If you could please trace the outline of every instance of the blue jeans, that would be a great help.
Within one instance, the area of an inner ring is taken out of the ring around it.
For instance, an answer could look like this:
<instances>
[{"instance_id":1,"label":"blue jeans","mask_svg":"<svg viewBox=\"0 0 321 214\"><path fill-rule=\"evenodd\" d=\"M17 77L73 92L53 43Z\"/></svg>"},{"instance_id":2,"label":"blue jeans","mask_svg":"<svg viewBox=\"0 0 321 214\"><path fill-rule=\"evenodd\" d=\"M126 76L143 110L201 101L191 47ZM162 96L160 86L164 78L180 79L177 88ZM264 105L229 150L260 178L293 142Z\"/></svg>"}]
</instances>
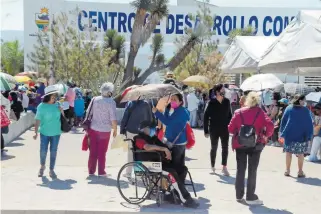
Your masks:
<instances>
[{"instance_id":1,"label":"blue jeans","mask_svg":"<svg viewBox=\"0 0 321 214\"><path fill-rule=\"evenodd\" d=\"M195 128L197 125L197 109L196 109L192 111L190 111L190 124L192 128Z\"/></svg>"},{"instance_id":2,"label":"blue jeans","mask_svg":"<svg viewBox=\"0 0 321 214\"><path fill-rule=\"evenodd\" d=\"M58 146L60 137L60 135L54 136L47 136L40 134L40 162L41 166L45 166L47 154L49 144L50 142L50 170L53 170L55 166L56 159Z\"/></svg>"}]
</instances>

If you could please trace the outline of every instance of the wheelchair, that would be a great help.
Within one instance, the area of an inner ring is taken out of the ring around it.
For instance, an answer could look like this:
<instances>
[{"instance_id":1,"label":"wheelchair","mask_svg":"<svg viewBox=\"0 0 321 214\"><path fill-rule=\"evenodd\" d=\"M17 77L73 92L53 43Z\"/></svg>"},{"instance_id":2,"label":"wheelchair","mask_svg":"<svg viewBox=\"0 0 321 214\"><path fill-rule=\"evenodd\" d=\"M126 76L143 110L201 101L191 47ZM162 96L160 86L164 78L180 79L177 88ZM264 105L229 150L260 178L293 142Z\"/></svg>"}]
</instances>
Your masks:
<instances>
[{"instance_id":1,"label":"wheelchair","mask_svg":"<svg viewBox=\"0 0 321 214\"><path fill-rule=\"evenodd\" d=\"M165 194L172 194L176 204L178 200L171 181L170 176L163 174L162 165L162 157L160 152L153 151L153 152L143 150L139 150L136 148L134 140L130 139L124 140L132 143L133 161L125 164L121 168L118 174L117 179L117 187L120 194L125 201L131 204L137 205L142 203L146 200L155 200L158 207L163 203ZM190 173L187 169L190 181L184 185L187 186L192 186L195 197L197 196L192 178ZM124 174L129 171L131 172L130 177L124 177ZM148 161L146 158L146 154L149 156ZM152 157L152 162L150 158L150 157Z\"/></svg>"}]
</instances>

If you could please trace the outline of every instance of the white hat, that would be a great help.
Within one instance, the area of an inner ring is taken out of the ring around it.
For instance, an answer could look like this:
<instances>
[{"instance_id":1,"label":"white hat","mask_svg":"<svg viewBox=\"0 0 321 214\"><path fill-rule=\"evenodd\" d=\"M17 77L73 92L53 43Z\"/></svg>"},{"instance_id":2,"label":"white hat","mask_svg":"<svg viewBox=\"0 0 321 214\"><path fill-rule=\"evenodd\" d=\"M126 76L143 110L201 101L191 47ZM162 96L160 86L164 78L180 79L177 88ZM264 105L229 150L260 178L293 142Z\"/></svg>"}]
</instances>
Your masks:
<instances>
[{"instance_id":1,"label":"white hat","mask_svg":"<svg viewBox=\"0 0 321 214\"><path fill-rule=\"evenodd\" d=\"M51 94L55 94L59 93L59 92L56 86L54 85L49 85L51 86L47 86L44 91L45 93L43 97L42 95L42 98L46 96Z\"/></svg>"}]
</instances>

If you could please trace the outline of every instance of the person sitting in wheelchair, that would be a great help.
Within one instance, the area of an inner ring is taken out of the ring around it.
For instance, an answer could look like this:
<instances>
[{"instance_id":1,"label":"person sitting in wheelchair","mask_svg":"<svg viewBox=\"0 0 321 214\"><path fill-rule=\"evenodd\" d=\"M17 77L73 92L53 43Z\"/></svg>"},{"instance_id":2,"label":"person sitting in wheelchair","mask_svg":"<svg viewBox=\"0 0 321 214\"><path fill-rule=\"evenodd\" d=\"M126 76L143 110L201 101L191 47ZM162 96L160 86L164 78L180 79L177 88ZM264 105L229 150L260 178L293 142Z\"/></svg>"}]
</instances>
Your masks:
<instances>
[{"instance_id":1,"label":"person sitting in wheelchair","mask_svg":"<svg viewBox=\"0 0 321 214\"><path fill-rule=\"evenodd\" d=\"M148 151L153 151L160 152L162 159L162 175L168 176L169 180L174 188L176 195L185 207L192 208L197 208L200 204L192 198L190 194L185 187L184 183L179 177L176 170L171 162L171 153L166 144L160 141L155 134L156 134L156 128L151 122L143 121L140 126L140 133L134 137L134 140L136 149ZM165 200L168 201L173 202L175 201L172 194L167 194L169 195L165 195ZM145 154L140 154L141 155L149 155L149 161L158 161L153 159L152 155L147 153ZM141 159L143 157L136 157L137 159ZM146 161L146 156L144 158Z\"/></svg>"}]
</instances>

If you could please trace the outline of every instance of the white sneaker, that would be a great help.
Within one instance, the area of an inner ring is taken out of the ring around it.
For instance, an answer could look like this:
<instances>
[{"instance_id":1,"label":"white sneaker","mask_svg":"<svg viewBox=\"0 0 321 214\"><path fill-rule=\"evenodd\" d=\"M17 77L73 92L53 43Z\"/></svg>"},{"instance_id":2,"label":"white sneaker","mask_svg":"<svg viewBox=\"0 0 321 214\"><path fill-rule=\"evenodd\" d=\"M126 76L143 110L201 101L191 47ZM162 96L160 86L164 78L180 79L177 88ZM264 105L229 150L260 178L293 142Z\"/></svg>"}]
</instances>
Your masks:
<instances>
[{"instance_id":1,"label":"white sneaker","mask_svg":"<svg viewBox=\"0 0 321 214\"><path fill-rule=\"evenodd\" d=\"M263 205L263 201L258 199L256 200L250 200L252 201L246 200L246 202L249 206L250 205Z\"/></svg>"},{"instance_id":2,"label":"white sneaker","mask_svg":"<svg viewBox=\"0 0 321 214\"><path fill-rule=\"evenodd\" d=\"M228 177L229 175L230 177L230 173L228 171L226 167L225 166L222 170L223 175Z\"/></svg>"},{"instance_id":3,"label":"white sneaker","mask_svg":"<svg viewBox=\"0 0 321 214\"><path fill-rule=\"evenodd\" d=\"M215 174L215 167L213 167L211 168L213 173Z\"/></svg>"}]
</instances>

